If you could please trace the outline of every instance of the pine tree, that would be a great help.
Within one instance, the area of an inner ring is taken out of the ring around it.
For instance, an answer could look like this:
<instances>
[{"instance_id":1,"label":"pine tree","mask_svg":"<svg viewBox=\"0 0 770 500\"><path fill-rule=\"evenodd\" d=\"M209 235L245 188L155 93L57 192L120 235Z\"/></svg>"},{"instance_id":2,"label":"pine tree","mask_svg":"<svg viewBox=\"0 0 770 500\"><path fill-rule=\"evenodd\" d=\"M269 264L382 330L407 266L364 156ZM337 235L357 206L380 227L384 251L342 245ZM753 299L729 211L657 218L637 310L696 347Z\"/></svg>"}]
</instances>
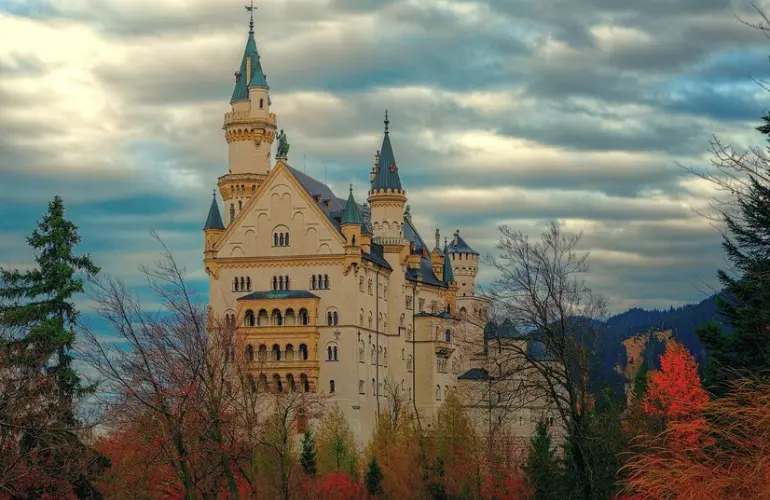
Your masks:
<instances>
[{"instance_id":1,"label":"pine tree","mask_svg":"<svg viewBox=\"0 0 770 500\"><path fill-rule=\"evenodd\" d=\"M314 440L310 428L307 428L304 434L302 442L302 449L300 459L300 464L305 473L310 476L315 476L317 471L316 460L316 449Z\"/></svg>"},{"instance_id":2,"label":"pine tree","mask_svg":"<svg viewBox=\"0 0 770 500\"><path fill-rule=\"evenodd\" d=\"M26 271L0 269L0 326L20 333L17 337L4 339L0 343L7 360L28 378L43 378L47 383L33 384L37 388L44 387L46 407L38 412L43 418L25 422L25 432L21 440L26 450L33 450L29 456L36 456L38 461L27 465L34 469L43 468L52 481L70 481L75 492L80 497L93 497L97 495L84 476L85 470L72 470L85 467L74 466L73 458L89 455L74 433L80 424L76 415L76 401L94 388L82 386L80 378L72 366L73 358L71 353L75 337L74 329L79 315L72 298L83 291L83 279L75 273L92 276L100 272L88 255L74 255L74 248L81 242L76 226L65 218L63 200L57 196L49 204L48 210L27 241L34 251L37 267Z\"/></svg>"},{"instance_id":3,"label":"pine tree","mask_svg":"<svg viewBox=\"0 0 770 500\"><path fill-rule=\"evenodd\" d=\"M376 457L372 457L369 464L365 477L365 484L368 494L373 497L381 493L382 487L383 474L377 462Z\"/></svg>"},{"instance_id":4,"label":"pine tree","mask_svg":"<svg viewBox=\"0 0 770 500\"><path fill-rule=\"evenodd\" d=\"M640 368L637 372L634 378L633 396L635 400L640 401L643 397L646 392L648 383L648 372L647 363L643 362Z\"/></svg>"},{"instance_id":5,"label":"pine tree","mask_svg":"<svg viewBox=\"0 0 770 500\"><path fill-rule=\"evenodd\" d=\"M712 324L698 331L699 336L708 349L712 362L707 373L710 382L716 385L717 392L724 392L726 383L747 374L757 375L770 368L770 282L770 180L767 169L768 161L759 155L753 159L729 159L725 167L745 173L746 177L740 189L734 190L738 212L723 212L722 216L728 230L723 239L722 246L736 275L732 276L722 269L717 273L726 295L718 299L720 315L734 328L732 332L721 332ZM766 123L756 128L760 132L770 137L770 113L761 119Z\"/></svg>"},{"instance_id":6,"label":"pine tree","mask_svg":"<svg viewBox=\"0 0 770 500\"><path fill-rule=\"evenodd\" d=\"M528 485L533 491L537 500L544 500L561 498L558 486L561 469L561 464L552 445L547 423L542 420L538 422L535 435L531 438L527 460L523 469Z\"/></svg>"}]
</instances>

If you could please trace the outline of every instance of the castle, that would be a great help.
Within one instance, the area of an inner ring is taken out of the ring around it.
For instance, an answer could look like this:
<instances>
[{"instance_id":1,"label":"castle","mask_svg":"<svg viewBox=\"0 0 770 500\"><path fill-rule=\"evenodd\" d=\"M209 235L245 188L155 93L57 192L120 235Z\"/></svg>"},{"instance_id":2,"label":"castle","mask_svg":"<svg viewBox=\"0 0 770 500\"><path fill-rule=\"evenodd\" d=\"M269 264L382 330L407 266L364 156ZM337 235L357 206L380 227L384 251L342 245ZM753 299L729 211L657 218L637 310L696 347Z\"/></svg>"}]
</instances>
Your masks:
<instances>
[{"instance_id":1,"label":"castle","mask_svg":"<svg viewBox=\"0 0 770 500\"><path fill-rule=\"evenodd\" d=\"M246 361L253 361L260 388L282 391L324 392L343 410L360 442L367 441L379 414L385 410L389 396L397 392L419 413L431 416L462 373L472 368L473 349L482 346L488 303L474 294L480 256L456 232L442 244L438 228L430 244L422 237L412 221L391 138L387 113L381 146L370 171L367 205L354 198L352 189L340 198L325 184L292 167L288 161L289 144L271 108L270 90L255 41L252 17L245 50L235 81L230 110L224 117L224 133L229 149L229 171L218 179L217 186L224 203L224 218L215 195L205 225L204 267L209 277L210 312L236 326ZM274 140L278 142L274 161L271 155Z\"/></svg>"}]
</instances>

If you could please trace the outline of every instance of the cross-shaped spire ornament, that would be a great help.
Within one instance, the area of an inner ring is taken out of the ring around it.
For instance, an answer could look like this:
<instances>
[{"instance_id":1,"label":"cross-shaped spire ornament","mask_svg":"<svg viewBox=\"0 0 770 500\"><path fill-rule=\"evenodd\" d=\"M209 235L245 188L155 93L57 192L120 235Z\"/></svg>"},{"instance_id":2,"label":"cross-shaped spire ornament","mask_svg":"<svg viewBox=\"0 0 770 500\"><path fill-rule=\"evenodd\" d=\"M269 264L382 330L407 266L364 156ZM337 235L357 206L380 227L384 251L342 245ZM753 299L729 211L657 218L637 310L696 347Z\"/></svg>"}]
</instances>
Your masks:
<instances>
[{"instance_id":1,"label":"cross-shaped spire ornament","mask_svg":"<svg viewBox=\"0 0 770 500\"><path fill-rule=\"evenodd\" d=\"M251 0L250 5L245 6L246 10L249 12L250 16L250 21L249 25L250 29L250 34L253 34L254 23L253 14L253 10L258 8L254 6L253 1L253 0Z\"/></svg>"}]
</instances>

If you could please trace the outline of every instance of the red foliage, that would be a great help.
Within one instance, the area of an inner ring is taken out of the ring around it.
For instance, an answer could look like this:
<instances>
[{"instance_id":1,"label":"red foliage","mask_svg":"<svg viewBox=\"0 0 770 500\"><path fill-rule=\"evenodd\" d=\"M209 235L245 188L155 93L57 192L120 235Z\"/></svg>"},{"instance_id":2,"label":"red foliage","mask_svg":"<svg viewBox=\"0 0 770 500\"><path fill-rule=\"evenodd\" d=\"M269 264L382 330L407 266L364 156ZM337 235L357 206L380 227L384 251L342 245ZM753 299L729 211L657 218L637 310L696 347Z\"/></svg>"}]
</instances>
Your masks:
<instances>
[{"instance_id":1,"label":"red foliage","mask_svg":"<svg viewBox=\"0 0 770 500\"><path fill-rule=\"evenodd\" d=\"M319 478L317 485L318 500L357 500L363 496L361 485L355 482L348 476L342 473L331 473Z\"/></svg>"},{"instance_id":2,"label":"red foliage","mask_svg":"<svg viewBox=\"0 0 770 500\"><path fill-rule=\"evenodd\" d=\"M695 417L709 400L708 395L701 385L697 370L697 364L693 357L683 345L673 341L666 345L666 352L660 357L661 371L651 375L646 395L642 403L644 410L650 414L663 416L670 420L690 420Z\"/></svg>"},{"instance_id":3,"label":"red foliage","mask_svg":"<svg viewBox=\"0 0 770 500\"><path fill-rule=\"evenodd\" d=\"M503 470L499 470L487 475L483 478L482 491L482 498L485 500L524 500L532 498L531 492L521 478L509 472L507 473Z\"/></svg>"}]
</instances>

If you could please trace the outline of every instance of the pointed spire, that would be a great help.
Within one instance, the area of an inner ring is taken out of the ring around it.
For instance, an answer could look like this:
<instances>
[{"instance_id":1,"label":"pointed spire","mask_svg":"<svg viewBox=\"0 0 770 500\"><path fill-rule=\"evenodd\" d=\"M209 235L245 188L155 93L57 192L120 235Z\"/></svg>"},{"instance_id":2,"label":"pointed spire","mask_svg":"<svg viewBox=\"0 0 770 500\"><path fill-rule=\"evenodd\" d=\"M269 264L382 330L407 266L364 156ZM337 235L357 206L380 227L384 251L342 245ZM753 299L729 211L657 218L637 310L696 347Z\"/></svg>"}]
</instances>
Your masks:
<instances>
[{"instance_id":1,"label":"pointed spire","mask_svg":"<svg viewBox=\"0 0 770 500\"><path fill-rule=\"evenodd\" d=\"M216 197L216 191L214 191L212 201L206 222L203 230L223 230L225 229L219 209Z\"/></svg>"},{"instance_id":2,"label":"pointed spire","mask_svg":"<svg viewBox=\"0 0 770 500\"><path fill-rule=\"evenodd\" d=\"M384 124L385 122L385 129L383 141L379 156L378 167L372 183L372 189L381 189L402 190L401 182L398 173L398 168L395 159L389 135L389 118L386 110Z\"/></svg>"},{"instance_id":3,"label":"pointed spire","mask_svg":"<svg viewBox=\"0 0 770 500\"><path fill-rule=\"evenodd\" d=\"M341 222L341 224L363 224L363 219L360 213L358 206L355 201L353 194L353 186L351 182L349 196L345 208Z\"/></svg>"},{"instance_id":4,"label":"pointed spire","mask_svg":"<svg viewBox=\"0 0 770 500\"><path fill-rule=\"evenodd\" d=\"M257 8L252 3L250 6L246 6L246 10L250 12L249 33L246 46L239 71L235 73L236 79L236 84L232 95L231 102L241 100L247 100L249 96L248 87L261 87L269 90L266 77L261 66L260 58L254 36L253 10Z\"/></svg>"},{"instance_id":5,"label":"pointed spire","mask_svg":"<svg viewBox=\"0 0 770 500\"><path fill-rule=\"evenodd\" d=\"M440 249L440 231L438 227L437 226L435 233L435 248Z\"/></svg>"},{"instance_id":6,"label":"pointed spire","mask_svg":"<svg viewBox=\"0 0 770 500\"><path fill-rule=\"evenodd\" d=\"M443 274L443 281L448 284L455 281L451 264L451 261L449 257L449 251L448 247L445 242L444 254L445 258L444 257Z\"/></svg>"}]
</instances>

